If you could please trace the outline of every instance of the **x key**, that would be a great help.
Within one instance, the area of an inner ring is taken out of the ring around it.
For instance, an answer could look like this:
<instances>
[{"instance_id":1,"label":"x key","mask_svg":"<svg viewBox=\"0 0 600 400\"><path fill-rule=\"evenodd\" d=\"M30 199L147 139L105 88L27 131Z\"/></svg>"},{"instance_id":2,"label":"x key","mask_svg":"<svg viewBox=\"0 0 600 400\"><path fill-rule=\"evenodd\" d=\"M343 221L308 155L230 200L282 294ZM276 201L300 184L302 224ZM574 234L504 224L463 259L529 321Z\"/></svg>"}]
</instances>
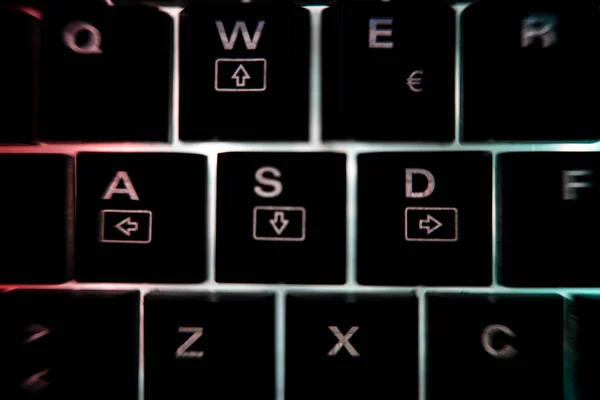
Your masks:
<instances>
[{"instance_id":1,"label":"x key","mask_svg":"<svg viewBox=\"0 0 600 400\"><path fill-rule=\"evenodd\" d=\"M316 400L328 400L332 398L355 399L401 397L406 400L416 400L418 396L418 376L417 301L414 296L334 295L298 295L289 295L287 302L287 312L286 341L287 345L286 366L286 400L297 400L309 398Z\"/></svg>"}]
</instances>

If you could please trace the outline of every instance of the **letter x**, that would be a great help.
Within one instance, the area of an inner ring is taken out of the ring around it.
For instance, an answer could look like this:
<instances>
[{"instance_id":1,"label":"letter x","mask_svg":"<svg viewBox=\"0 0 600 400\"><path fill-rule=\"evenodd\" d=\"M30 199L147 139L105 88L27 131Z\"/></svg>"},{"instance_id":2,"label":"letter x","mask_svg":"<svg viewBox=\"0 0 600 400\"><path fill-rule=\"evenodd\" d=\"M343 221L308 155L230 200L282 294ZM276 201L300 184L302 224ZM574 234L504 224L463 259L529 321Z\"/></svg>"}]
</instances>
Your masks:
<instances>
[{"instance_id":1,"label":"letter x","mask_svg":"<svg viewBox=\"0 0 600 400\"><path fill-rule=\"evenodd\" d=\"M360 327L355 326L351 327L348 332L344 335L341 333L337 326L328 326L329 330L334 334L338 341L330 351L328 352L328 356L335 356L339 351L344 346L351 356L356 357L360 357L358 352L352 345L349 341L350 339L359 328Z\"/></svg>"}]
</instances>

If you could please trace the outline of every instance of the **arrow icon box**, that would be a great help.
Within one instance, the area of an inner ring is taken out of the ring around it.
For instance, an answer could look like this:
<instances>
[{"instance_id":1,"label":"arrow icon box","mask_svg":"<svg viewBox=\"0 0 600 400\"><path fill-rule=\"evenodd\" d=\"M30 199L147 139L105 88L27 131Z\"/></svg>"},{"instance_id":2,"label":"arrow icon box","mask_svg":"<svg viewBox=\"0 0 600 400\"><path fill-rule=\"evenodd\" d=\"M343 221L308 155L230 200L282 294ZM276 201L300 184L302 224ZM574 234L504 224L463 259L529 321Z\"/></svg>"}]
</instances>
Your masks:
<instances>
[{"instance_id":1,"label":"arrow icon box","mask_svg":"<svg viewBox=\"0 0 600 400\"><path fill-rule=\"evenodd\" d=\"M215 90L218 92L261 92L266 91L267 85L267 60L263 58L221 58L215 60Z\"/></svg>"},{"instance_id":2,"label":"arrow icon box","mask_svg":"<svg viewBox=\"0 0 600 400\"><path fill-rule=\"evenodd\" d=\"M306 234L306 210L304 207L292 206L256 206L253 210L253 238L258 241L272 241L301 242L305 240Z\"/></svg>"},{"instance_id":3,"label":"arrow icon box","mask_svg":"<svg viewBox=\"0 0 600 400\"><path fill-rule=\"evenodd\" d=\"M411 242L454 242L458 241L458 212L457 208L451 207L406 207L405 212L405 240ZM427 224L429 224L430 229L427 229Z\"/></svg>"},{"instance_id":4,"label":"arrow icon box","mask_svg":"<svg viewBox=\"0 0 600 400\"><path fill-rule=\"evenodd\" d=\"M120 243L143 244L149 244L152 240L152 212L148 210L118 210L108 209L100 211L99 238L99 242L104 243ZM129 235L123 234L122 230L131 227ZM111 234L112 230L116 231Z\"/></svg>"}]
</instances>

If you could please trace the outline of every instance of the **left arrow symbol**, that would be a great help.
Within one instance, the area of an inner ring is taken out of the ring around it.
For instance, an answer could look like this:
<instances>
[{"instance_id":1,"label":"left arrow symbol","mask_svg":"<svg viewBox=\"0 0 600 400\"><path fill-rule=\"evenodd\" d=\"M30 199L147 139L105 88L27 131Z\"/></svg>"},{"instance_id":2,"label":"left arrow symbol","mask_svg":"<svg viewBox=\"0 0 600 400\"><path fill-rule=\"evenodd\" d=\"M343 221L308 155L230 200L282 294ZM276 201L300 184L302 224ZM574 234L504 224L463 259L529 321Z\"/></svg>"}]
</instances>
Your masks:
<instances>
[{"instance_id":1,"label":"left arrow symbol","mask_svg":"<svg viewBox=\"0 0 600 400\"><path fill-rule=\"evenodd\" d=\"M131 236L131 232L136 232L138 229L138 222L133 222L131 221L131 217L130 216L113 226L125 235L127 236Z\"/></svg>"}]
</instances>

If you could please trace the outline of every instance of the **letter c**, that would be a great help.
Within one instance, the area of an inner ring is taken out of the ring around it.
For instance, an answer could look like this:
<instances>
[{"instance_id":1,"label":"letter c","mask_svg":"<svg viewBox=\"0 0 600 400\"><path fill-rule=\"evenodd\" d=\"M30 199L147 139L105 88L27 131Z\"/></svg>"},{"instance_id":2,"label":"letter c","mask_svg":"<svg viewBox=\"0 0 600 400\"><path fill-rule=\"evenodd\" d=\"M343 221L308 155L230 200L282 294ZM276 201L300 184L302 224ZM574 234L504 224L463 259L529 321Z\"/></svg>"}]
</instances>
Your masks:
<instances>
[{"instance_id":1,"label":"letter c","mask_svg":"<svg viewBox=\"0 0 600 400\"><path fill-rule=\"evenodd\" d=\"M506 344L498 349L493 347L491 343L494 337L500 334L506 335L512 338L516 338L516 334L509 328L503 325L493 324L484 328L481 335L481 344L486 352L496 358L507 359L513 358L519 353L513 346Z\"/></svg>"},{"instance_id":2,"label":"letter c","mask_svg":"<svg viewBox=\"0 0 600 400\"><path fill-rule=\"evenodd\" d=\"M65 45L78 54L102 54L103 52L101 48L101 34L99 30L89 23L81 21L75 21L68 24L63 31L63 40ZM89 32L89 37L86 43L80 46L76 41L77 35L84 31Z\"/></svg>"}]
</instances>

